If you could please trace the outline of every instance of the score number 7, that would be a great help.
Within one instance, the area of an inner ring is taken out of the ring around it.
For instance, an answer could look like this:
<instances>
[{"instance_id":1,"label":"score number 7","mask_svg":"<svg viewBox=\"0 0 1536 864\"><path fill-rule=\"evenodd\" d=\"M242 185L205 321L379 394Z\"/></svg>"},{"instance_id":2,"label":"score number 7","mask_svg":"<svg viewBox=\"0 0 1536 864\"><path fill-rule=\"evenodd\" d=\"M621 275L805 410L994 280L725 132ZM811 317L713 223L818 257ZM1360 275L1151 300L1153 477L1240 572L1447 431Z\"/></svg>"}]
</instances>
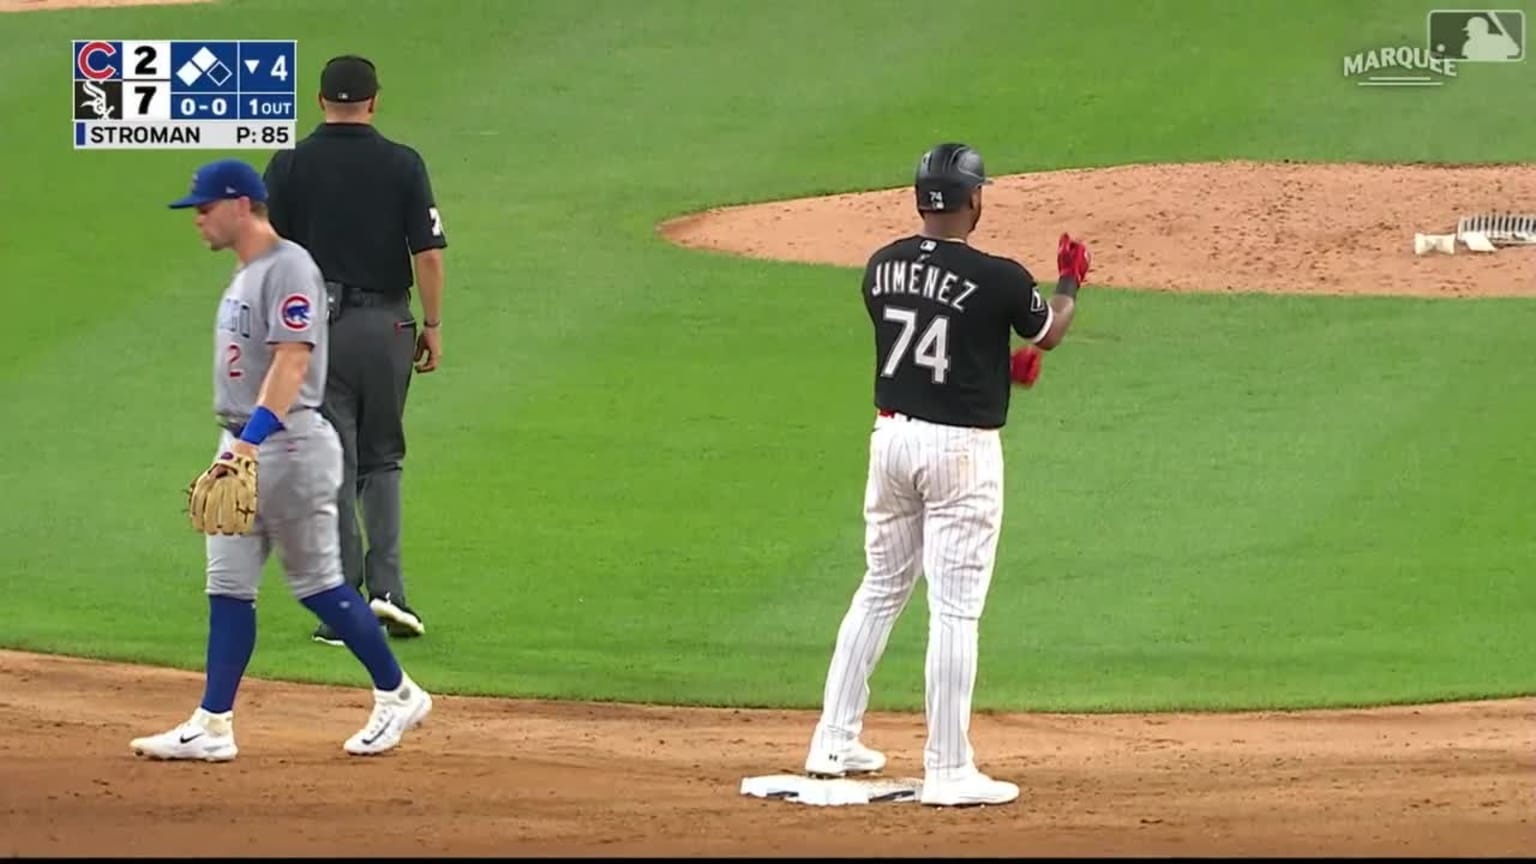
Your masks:
<instances>
[{"instance_id":1,"label":"score number 7","mask_svg":"<svg viewBox=\"0 0 1536 864\"><path fill-rule=\"evenodd\" d=\"M935 315L918 340L912 356L914 364L931 369L933 383L944 384L950 364L947 342L949 319L943 315ZM888 378L894 375L913 339L917 324L917 314L915 310L901 307L887 306L883 312L884 320L900 322L902 329L882 369L881 375Z\"/></svg>"}]
</instances>

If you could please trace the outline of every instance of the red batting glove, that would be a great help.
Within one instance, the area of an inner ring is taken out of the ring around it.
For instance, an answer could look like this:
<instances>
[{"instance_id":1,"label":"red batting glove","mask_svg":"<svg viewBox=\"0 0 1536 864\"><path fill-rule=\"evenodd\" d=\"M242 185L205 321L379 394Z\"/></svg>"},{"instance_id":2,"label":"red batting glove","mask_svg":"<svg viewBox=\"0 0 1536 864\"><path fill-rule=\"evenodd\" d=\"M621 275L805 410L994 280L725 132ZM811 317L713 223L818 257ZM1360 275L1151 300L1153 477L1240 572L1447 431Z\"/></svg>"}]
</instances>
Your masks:
<instances>
[{"instance_id":1,"label":"red batting glove","mask_svg":"<svg viewBox=\"0 0 1536 864\"><path fill-rule=\"evenodd\" d=\"M1072 276L1080 286L1084 283L1091 264L1091 256L1086 246L1079 241L1073 241L1067 233L1063 233L1060 238L1058 249L1058 270L1061 277Z\"/></svg>"},{"instance_id":2,"label":"red batting glove","mask_svg":"<svg viewBox=\"0 0 1536 864\"><path fill-rule=\"evenodd\" d=\"M1015 384L1027 388L1034 384L1040 373L1042 353L1039 349L1032 345L1025 345L1012 353L1010 363L1010 376Z\"/></svg>"}]
</instances>

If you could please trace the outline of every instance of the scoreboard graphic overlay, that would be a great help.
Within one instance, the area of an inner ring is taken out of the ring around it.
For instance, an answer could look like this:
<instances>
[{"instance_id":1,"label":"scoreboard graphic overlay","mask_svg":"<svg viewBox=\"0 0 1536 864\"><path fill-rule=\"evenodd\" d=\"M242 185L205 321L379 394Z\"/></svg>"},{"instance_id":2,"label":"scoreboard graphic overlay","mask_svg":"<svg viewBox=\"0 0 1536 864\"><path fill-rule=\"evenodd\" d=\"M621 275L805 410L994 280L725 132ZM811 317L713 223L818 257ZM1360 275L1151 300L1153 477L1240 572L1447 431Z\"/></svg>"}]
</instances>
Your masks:
<instances>
[{"instance_id":1,"label":"scoreboard graphic overlay","mask_svg":"<svg viewBox=\"0 0 1536 864\"><path fill-rule=\"evenodd\" d=\"M73 45L73 87L72 136L75 149L284 149L294 147L297 115L296 40L74 40Z\"/></svg>"}]
</instances>

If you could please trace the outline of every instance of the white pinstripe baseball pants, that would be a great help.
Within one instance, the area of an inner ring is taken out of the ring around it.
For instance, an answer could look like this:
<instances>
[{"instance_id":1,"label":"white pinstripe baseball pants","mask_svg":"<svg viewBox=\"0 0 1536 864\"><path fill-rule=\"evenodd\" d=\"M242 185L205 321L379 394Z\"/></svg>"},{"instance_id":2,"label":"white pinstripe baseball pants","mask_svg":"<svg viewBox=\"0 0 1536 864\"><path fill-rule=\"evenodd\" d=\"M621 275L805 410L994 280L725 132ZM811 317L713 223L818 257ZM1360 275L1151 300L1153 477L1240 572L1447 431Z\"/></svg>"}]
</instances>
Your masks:
<instances>
[{"instance_id":1,"label":"white pinstripe baseball pants","mask_svg":"<svg viewBox=\"0 0 1536 864\"><path fill-rule=\"evenodd\" d=\"M1003 511L1003 461L999 431L943 426L899 415L878 418L872 434L864 509L866 524L866 573L841 624L824 691L823 711L811 747L835 749L859 736L869 699L868 681L920 574L926 574L930 615L925 676L928 738L924 753L924 770L929 777L965 774L975 769L969 731L978 656L978 624L990 586Z\"/></svg>"}]
</instances>

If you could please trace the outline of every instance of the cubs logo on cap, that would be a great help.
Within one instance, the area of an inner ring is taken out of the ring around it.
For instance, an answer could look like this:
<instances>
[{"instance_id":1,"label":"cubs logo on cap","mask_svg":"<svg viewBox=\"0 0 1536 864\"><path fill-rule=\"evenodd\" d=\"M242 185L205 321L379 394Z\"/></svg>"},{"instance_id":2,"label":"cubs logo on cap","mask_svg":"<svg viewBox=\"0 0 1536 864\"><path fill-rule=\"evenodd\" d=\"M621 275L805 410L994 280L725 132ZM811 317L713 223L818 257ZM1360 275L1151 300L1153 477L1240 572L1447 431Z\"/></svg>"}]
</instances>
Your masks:
<instances>
[{"instance_id":1,"label":"cubs logo on cap","mask_svg":"<svg viewBox=\"0 0 1536 864\"><path fill-rule=\"evenodd\" d=\"M285 298L280 305L280 313L282 322L285 328L291 331L300 332L308 329L312 322L312 306L308 297L302 294L292 294Z\"/></svg>"},{"instance_id":2,"label":"cubs logo on cap","mask_svg":"<svg viewBox=\"0 0 1536 864\"><path fill-rule=\"evenodd\" d=\"M190 190L187 195L169 204L172 209L195 207L221 200L245 197L254 202L266 202L267 192L261 175L252 165L237 159L223 159L200 166L193 176Z\"/></svg>"}]
</instances>

